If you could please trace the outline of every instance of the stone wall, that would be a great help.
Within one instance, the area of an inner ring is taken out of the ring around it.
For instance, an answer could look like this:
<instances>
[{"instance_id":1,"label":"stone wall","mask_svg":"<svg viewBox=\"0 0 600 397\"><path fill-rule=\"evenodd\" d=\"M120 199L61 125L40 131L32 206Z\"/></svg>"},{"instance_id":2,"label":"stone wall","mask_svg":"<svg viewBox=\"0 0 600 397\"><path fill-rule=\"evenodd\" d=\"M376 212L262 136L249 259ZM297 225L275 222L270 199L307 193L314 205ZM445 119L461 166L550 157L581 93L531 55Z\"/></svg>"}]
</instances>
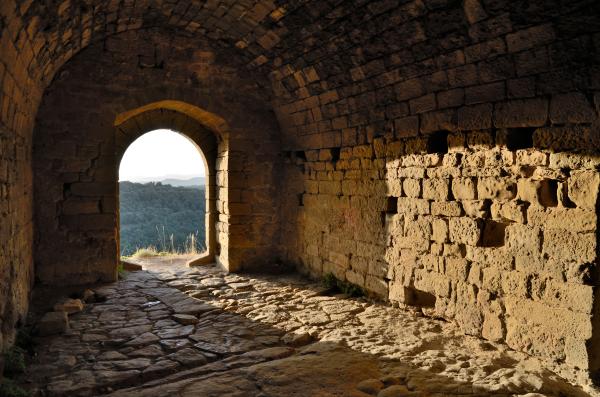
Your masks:
<instances>
[{"instance_id":1,"label":"stone wall","mask_svg":"<svg viewBox=\"0 0 600 397\"><path fill-rule=\"evenodd\" d=\"M466 133L441 133L425 138L394 140L375 138L372 144L342 148L338 154L330 149L306 151L301 163L305 172L290 171L303 179L304 191L294 225L301 230L296 247L296 260L315 276L332 273L339 279L346 280L385 300L402 304L422 307L426 314L455 321L464 332L495 341L504 341L513 348L558 360L579 368L587 368L589 359L586 344L592 337L592 322L597 251L597 222L596 209L600 180L598 156L553 151L549 147L557 133L564 133L565 127L534 129L504 129ZM590 132L589 128L569 127L572 132Z\"/></svg>"},{"instance_id":2,"label":"stone wall","mask_svg":"<svg viewBox=\"0 0 600 397\"><path fill-rule=\"evenodd\" d=\"M35 114L42 91L39 70L35 70L36 62L33 58L31 43L22 37L19 24L6 24L4 19L0 17L0 352L13 342L15 324L22 324L27 313L30 290L33 284L32 236L33 232L31 150ZM0 16L11 16L9 4L2 2L0 6ZM14 45L21 36L21 46Z\"/></svg>"},{"instance_id":3,"label":"stone wall","mask_svg":"<svg viewBox=\"0 0 600 397\"><path fill-rule=\"evenodd\" d=\"M283 131L287 179L283 211L286 258L317 278L329 273L360 286L386 301L423 308L424 313L456 322L464 332L507 343L512 348L566 363L568 367L594 371L598 370L597 253L597 210L600 152L600 71L597 66L600 41L600 23L581 2L565 4L477 1L453 2L373 2L365 5L359 32L352 22L335 26L335 39L317 28L303 49L302 62L289 62L271 73L276 100L275 106ZM585 27L575 21L589 21Z\"/></svg>"},{"instance_id":4,"label":"stone wall","mask_svg":"<svg viewBox=\"0 0 600 397\"><path fill-rule=\"evenodd\" d=\"M86 283L114 279L117 260L117 175L119 155L135 137L154 128L173 128L189 136L203 148L201 127L171 115L166 110L140 115L134 132L113 126L117 115L165 99L184 101L207 112L207 119L223 118L223 126L214 127L219 150L205 154L212 175L216 177L217 212L216 217L217 239L221 246L218 259L232 270L249 269L277 256L272 243L277 229L276 218L278 140L275 120L255 80L244 74L222 54L215 51L205 42L182 37L159 30L149 30L144 35L129 32L114 36L101 45L90 46L71 61L47 90L38 113L34 149L36 228L36 276L40 282L52 284Z\"/></svg>"}]
</instances>

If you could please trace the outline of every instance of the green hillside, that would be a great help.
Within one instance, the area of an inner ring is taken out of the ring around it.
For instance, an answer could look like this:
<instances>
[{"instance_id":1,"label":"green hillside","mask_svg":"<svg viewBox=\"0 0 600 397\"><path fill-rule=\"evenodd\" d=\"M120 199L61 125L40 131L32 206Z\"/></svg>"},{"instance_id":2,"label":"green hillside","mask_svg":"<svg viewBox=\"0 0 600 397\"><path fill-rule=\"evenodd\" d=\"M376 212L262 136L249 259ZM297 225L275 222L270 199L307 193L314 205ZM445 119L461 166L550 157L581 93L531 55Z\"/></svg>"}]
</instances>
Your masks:
<instances>
[{"instance_id":1,"label":"green hillside","mask_svg":"<svg viewBox=\"0 0 600 397\"><path fill-rule=\"evenodd\" d=\"M174 247L177 252L185 251L191 234L195 235L196 247L199 251L204 250L205 238L205 192L204 187L176 187L158 182L144 183L120 182L120 227L121 255L126 256L133 254L138 248L155 247L160 251L170 251Z\"/></svg>"}]
</instances>

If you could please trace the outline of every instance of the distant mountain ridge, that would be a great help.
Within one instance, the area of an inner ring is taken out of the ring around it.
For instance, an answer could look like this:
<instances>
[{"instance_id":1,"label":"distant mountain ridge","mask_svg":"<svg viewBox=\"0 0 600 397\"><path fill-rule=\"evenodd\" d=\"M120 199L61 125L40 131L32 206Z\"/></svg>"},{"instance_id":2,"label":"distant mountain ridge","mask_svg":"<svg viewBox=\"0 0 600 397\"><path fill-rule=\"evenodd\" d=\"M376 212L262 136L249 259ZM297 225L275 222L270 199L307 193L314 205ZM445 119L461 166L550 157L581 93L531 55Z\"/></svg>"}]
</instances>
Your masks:
<instances>
[{"instance_id":1,"label":"distant mountain ridge","mask_svg":"<svg viewBox=\"0 0 600 397\"><path fill-rule=\"evenodd\" d=\"M205 177L193 177L195 178L183 179L173 178L169 178L158 181L164 184L181 187L188 187L205 186Z\"/></svg>"},{"instance_id":2,"label":"distant mountain ridge","mask_svg":"<svg viewBox=\"0 0 600 397\"><path fill-rule=\"evenodd\" d=\"M160 177L151 177L141 178L129 181L123 181L121 182L144 183L155 182L159 182L165 185L170 185L176 187L201 187L205 185L206 179L205 177L188 177L171 176L168 175Z\"/></svg>"}]
</instances>

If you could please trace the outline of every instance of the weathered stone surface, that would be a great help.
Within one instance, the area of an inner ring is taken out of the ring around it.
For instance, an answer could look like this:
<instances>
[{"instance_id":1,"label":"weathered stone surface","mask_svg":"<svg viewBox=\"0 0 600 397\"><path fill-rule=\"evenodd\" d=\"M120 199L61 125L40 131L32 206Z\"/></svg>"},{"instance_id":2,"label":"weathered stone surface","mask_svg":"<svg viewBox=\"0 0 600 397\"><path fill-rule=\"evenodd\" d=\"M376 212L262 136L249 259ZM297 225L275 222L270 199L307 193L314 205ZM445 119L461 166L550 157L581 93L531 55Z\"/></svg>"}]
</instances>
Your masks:
<instances>
[{"instance_id":1,"label":"weathered stone surface","mask_svg":"<svg viewBox=\"0 0 600 397\"><path fill-rule=\"evenodd\" d=\"M54 311L59 312L61 311L70 314L82 311L84 307L83 302L79 299L68 299L64 301L55 305L54 306Z\"/></svg>"},{"instance_id":2,"label":"weathered stone surface","mask_svg":"<svg viewBox=\"0 0 600 397\"><path fill-rule=\"evenodd\" d=\"M173 319L181 324L186 325L191 325L196 324L198 323L198 319L196 316L185 314L174 314Z\"/></svg>"},{"instance_id":3,"label":"weathered stone surface","mask_svg":"<svg viewBox=\"0 0 600 397\"><path fill-rule=\"evenodd\" d=\"M37 324L38 331L40 335L45 336L59 334L65 332L69 327L69 321L66 312L62 311L58 312L49 312L45 314Z\"/></svg>"}]
</instances>

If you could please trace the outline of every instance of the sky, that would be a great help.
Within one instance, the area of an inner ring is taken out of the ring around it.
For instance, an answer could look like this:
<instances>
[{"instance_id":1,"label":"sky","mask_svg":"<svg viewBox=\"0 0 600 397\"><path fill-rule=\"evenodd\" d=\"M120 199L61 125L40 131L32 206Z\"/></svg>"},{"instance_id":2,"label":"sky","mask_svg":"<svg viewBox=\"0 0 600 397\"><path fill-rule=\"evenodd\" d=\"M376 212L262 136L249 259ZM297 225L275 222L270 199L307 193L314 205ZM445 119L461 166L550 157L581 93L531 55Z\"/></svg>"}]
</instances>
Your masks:
<instances>
[{"instance_id":1,"label":"sky","mask_svg":"<svg viewBox=\"0 0 600 397\"><path fill-rule=\"evenodd\" d=\"M143 135L132 143L127 149L120 164L119 181L141 181L158 180L169 178L187 179L205 175L204 163L200 153L196 146L186 137L170 130L154 130Z\"/></svg>"}]
</instances>

